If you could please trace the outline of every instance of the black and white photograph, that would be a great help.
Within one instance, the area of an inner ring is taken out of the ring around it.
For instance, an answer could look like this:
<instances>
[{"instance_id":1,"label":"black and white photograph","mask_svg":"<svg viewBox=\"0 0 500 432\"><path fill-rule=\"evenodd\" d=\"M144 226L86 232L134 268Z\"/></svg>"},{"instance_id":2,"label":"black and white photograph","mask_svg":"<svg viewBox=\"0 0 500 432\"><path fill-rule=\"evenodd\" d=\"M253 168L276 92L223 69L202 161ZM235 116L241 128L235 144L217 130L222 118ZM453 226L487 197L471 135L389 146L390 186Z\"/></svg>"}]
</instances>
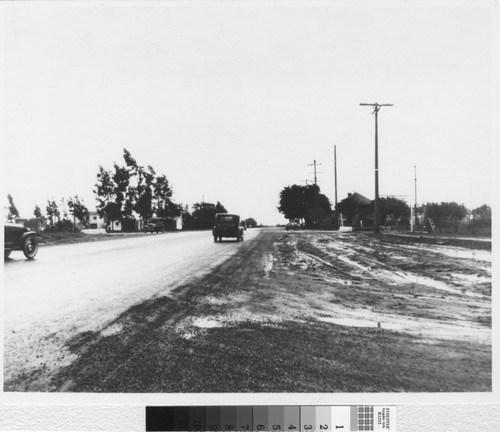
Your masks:
<instances>
[{"instance_id":1,"label":"black and white photograph","mask_svg":"<svg viewBox=\"0 0 500 432\"><path fill-rule=\"evenodd\" d=\"M262 1L44 2L2 3L1 70L1 139L4 258L2 292L3 398L35 394L129 395L251 394L326 394L416 395L424 401L427 394L491 395L494 387L492 273L492 209L498 190L493 179L499 150L493 147L498 100L495 96L494 21L498 6L493 1L419 2Z\"/></svg>"}]
</instances>

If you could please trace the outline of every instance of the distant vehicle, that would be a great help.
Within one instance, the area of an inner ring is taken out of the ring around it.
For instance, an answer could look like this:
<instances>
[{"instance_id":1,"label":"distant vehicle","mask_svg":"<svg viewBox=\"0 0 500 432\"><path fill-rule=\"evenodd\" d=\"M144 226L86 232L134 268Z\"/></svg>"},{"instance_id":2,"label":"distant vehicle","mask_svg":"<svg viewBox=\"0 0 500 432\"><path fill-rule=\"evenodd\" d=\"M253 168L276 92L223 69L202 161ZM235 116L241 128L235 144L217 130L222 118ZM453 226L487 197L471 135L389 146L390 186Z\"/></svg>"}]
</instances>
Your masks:
<instances>
[{"instance_id":1,"label":"distant vehicle","mask_svg":"<svg viewBox=\"0 0 500 432\"><path fill-rule=\"evenodd\" d=\"M165 230L164 221L162 218L150 218L148 222L146 224L144 228L144 232L146 233L151 232L151 233L155 232L157 233L162 232L162 234Z\"/></svg>"},{"instance_id":2,"label":"distant vehicle","mask_svg":"<svg viewBox=\"0 0 500 432\"><path fill-rule=\"evenodd\" d=\"M285 228L286 228L287 232L289 230L297 230L302 227L301 226L299 222L295 221L292 221L288 223Z\"/></svg>"},{"instance_id":3,"label":"distant vehicle","mask_svg":"<svg viewBox=\"0 0 500 432\"><path fill-rule=\"evenodd\" d=\"M4 259L7 259L10 255L12 250L21 250L27 259L33 259L36 255L38 250L39 236L36 232L19 224L6 223L4 226Z\"/></svg>"},{"instance_id":4,"label":"distant vehicle","mask_svg":"<svg viewBox=\"0 0 500 432\"><path fill-rule=\"evenodd\" d=\"M239 241L242 241L244 236L244 227L240 223L240 216L235 214L221 213L217 213L215 216L215 224L212 231L214 240L215 242L222 241L222 238L235 238Z\"/></svg>"}]
</instances>

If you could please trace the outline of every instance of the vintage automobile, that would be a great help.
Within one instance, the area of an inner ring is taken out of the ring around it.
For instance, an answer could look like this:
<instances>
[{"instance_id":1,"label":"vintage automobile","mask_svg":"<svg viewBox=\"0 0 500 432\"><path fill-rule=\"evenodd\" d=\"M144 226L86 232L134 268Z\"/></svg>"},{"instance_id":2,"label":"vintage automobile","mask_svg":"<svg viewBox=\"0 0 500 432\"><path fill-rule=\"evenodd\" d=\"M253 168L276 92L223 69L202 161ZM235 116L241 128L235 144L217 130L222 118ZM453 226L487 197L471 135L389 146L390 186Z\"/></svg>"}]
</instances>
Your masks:
<instances>
[{"instance_id":1,"label":"vintage automobile","mask_svg":"<svg viewBox=\"0 0 500 432\"><path fill-rule=\"evenodd\" d=\"M292 220L285 227L287 231L290 230L297 230L303 228L303 227L298 220Z\"/></svg>"},{"instance_id":2,"label":"vintage automobile","mask_svg":"<svg viewBox=\"0 0 500 432\"><path fill-rule=\"evenodd\" d=\"M4 226L4 260L9 257L12 250L21 250L27 259L33 259L36 255L38 250L39 236L36 232L19 224L7 223Z\"/></svg>"},{"instance_id":3,"label":"vintage automobile","mask_svg":"<svg viewBox=\"0 0 500 432\"><path fill-rule=\"evenodd\" d=\"M215 216L215 224L212 231L214 240L215 242L222 241L222 238L235 238L239 241L242 241L244 236L244 227L240 223L240 216L235 214L221 213L217 213Z\"/></svg>"},{"instance_id":4,"label":"vintage automobile","mask_svg":"<svg viewBox=\"0 0 500 432\"><path fill-rule=\"evenodd\" d=\"M161 232L165 232L164 221L162 218L150 218L148 222L144 227L144 231L145 233L149 232L153 233L154 232L158 233Z\"/></svg>"}]
</instances>

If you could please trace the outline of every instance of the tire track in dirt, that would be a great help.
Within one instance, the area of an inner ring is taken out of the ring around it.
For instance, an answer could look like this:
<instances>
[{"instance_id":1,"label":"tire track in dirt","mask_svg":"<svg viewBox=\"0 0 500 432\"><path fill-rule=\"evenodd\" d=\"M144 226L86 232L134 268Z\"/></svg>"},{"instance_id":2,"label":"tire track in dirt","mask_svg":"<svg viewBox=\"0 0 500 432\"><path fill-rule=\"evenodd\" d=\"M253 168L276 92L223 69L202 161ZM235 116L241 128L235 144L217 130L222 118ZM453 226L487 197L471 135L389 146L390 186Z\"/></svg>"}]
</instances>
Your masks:
<instances>
[{"instance_id":1,"label":"tire track in dirt","mask_svg":"<svg viewBox=\"0 0 500 432\"><path fill-rule=\"evenodd\" d=\"M431 335L458 339L462 336L470 338L478 337L487 343L491 337L491 298L482 292L473 292L475 288L474 283L466 290L448 285L444 282L419 274L413 274L397 267L403 257L398 257L389 264L376 258L382 256L386 261L388 256L394 254L393 249L379 248L377 253L373 253L379 246L366 236L350 235L348 241L341 236L329 235L305 240L297 236L297 252L325 266L328 270L323 273L324 280L338 283L338 272L342 277L363 276L366 288L357 291L358 299L345 294L341 295L344 306L337 305L337 310L330 310L323 319L340 324L364 326L376 326L383 322L386 327L394 329L406 329L412 332L424 332ZM360 309L353 313L351 306L359 303ZM342 285L353 286L354 282L348 280ZM484 276L484 283L492 283ZM366 304L371 304L371 308L366 311ZM339 261L349 267L338 265ZM457 332L457 326L461 328L461 332ZM412 259L411 254L405 259ZM463 260L459 259L461 265Z\"/></svg>"}]
</instances>

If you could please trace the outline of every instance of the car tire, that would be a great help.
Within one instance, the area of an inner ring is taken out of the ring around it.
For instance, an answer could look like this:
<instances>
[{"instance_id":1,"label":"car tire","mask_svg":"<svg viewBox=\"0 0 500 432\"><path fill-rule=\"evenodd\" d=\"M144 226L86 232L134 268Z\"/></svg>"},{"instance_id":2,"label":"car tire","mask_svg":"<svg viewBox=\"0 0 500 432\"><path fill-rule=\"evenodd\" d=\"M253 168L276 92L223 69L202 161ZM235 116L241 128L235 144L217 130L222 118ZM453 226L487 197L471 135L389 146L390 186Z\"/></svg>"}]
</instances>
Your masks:
<instances>
[{"instance_id":1,"label":"car tire","mask_svg":"<svg viewBox=\"0 0 500 432\"><path fill-rule=\"evenodd\" d=\"M11 253L11 250L4 250L4 259L8 259Z\"/></svg>"},{"instance_id":2,"label":"car tire","mask_svg":"<svg viewBox=\"0 0 500 432\"><path fill-rule=\"evenodd\" d=\"M36 256L38 249L38 242L34 235L30 235L25 238L22 243L22 250L24 254L27 259L32 259Z\"/></svg>"}]
</instances>

